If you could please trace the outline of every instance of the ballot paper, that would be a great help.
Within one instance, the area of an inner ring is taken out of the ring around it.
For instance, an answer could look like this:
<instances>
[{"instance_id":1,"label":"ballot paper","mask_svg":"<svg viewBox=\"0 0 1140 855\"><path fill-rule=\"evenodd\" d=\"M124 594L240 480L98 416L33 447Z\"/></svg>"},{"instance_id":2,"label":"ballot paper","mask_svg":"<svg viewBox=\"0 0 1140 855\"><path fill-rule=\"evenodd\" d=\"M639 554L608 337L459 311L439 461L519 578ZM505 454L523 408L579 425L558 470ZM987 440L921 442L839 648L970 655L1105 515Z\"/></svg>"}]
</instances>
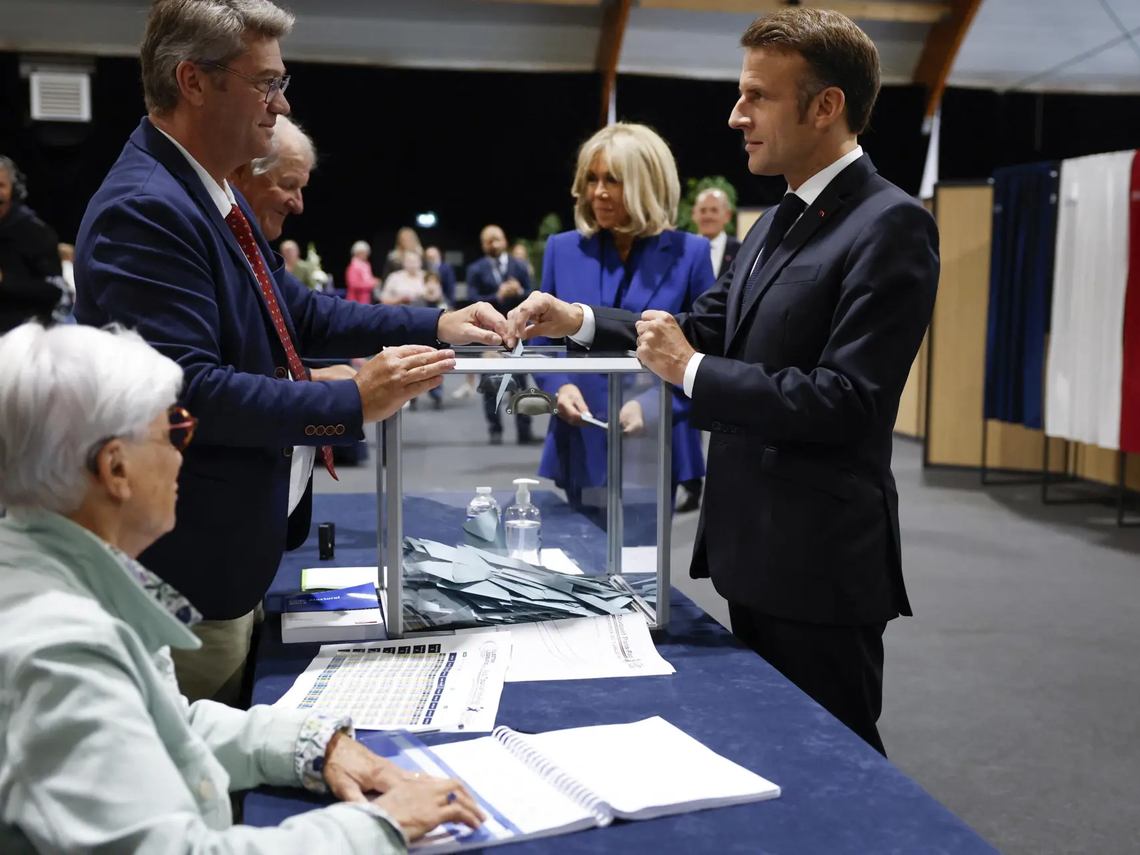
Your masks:
<instances>
[{"instance_id":1,"label":"ballot paper","mask_svg":"<svg viewBox=\"0 0 1140 855\"><path fill-rule=\"evenodd\" d=\"M471 636L440 636L370 643L325 645L276 706L340 715L350 715L358 730L437 729L446 732L488 732L493 730L513 644L510 631Z\"/></svg>"},{"instance_id":2,"label":"ballot paper","mask_svg":"<svg viewBox=\"0 0 1140 855\"><path fill-rule=\"evenodd\" d=\"M370 582L379 588L378 567L326 567L306 568L301 570L301 590L306 591L333 590L353 587Z\"/></svg>"},{"instance_id":3,"label":"ballot paper","mask_svg":"<svg viewBox=\"0 0 1140 855\"><path fill-rule=\"evenodd\" d=\"M578 566L563 550L556 548L542 548L540 555L543 567L555 572L572 575L582 575L582 571Z\"/></svg>"},{"instance_id":4,"label":"ballot paper","mask_svg":"<svg viewBox=\"0 0 1140 855\"><path fill-rule=\"evenodd\" d=\"M582 618L514 625L509 628L512 640L512 655L505 682L553 681L638 676L662 676L675 674L675 669L657 651L644 618L638 613L611 616ZM457 630L456 636L474 636L488 630Z\"/></svg>"},{"instance_id":5,"label":"ballot paper","mask_svg":"<svg viewBox=\"0 0 1140 855\"><path fill-rule=\"evenodd\" d=\"M502 378L495 402L495 410L498 411L508 388L512 375L506 372ZM524 343L522 339L519 339L510 355L513 358L521 355L524 348Z\"/></svg>"}]
</instances>

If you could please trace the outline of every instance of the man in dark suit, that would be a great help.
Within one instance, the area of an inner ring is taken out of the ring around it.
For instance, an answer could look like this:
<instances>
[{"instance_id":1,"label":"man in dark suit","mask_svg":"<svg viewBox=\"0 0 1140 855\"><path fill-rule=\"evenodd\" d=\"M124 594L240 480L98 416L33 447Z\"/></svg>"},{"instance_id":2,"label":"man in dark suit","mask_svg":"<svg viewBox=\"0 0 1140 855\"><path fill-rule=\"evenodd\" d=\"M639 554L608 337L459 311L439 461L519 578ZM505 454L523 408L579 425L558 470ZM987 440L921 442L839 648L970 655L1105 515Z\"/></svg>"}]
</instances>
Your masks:
<instances>
[{"instance_id":1,"label":"man in dark suit","mask_svg":"<svg viewBox=\"0 0 1140 855\"><path fill-rule=\"evenodd\" d=\"M26 203L27 191L23 175L11 159L0 154L0 335L32 319L46 325L52 323L53 313L67 292L62 275L59 241L54 230L40 219Z\"/></svg>"},{"instance_id":2,"label":"man in dark suit","mask_svg":"<svg viewBox=\"0 0 1140 855\"><path fill-rule=\"evenodd\" d=\"M544 294L533 296L508 318L524 335L570 336L581 344L607 350L636 347L640 360L666 381L683 386L692 399L691 424L712 432L706 490L691 570L693 577L709 576L729 603L733 632L876 749L884 751L876 726L882 699L883 633L888 620L911 613L902 575L896 486L890 469L892 429L905 380L932 313L939 270L937 225L920 204L879 175L856 141L866 127L879 87L879 56L870 38L839 13L797 7L757 20L741 39L746 51L731 127L743 132L752 174L785 176L790 186L781 204L751 228L733 265L687 316L645 311L640 319L617 310L564 304Z\"/></svg>"},{"instance_id":3,"label":"man in dark suit","mask_svg":"<svg viewBox=\"0 0 1140 855\"><path fill-rule=\"evenodd\" d=\"M479 235L485 256L467 268L468 298L486 300L499 311L505 313L519 305L526 296L533 291L533 284L526 263L513 257L507 252L508 244L503 230L498 225L487 225ZM495 405L499 383L497 375L485 375L482 379L484 410L492 446L501 444L503 429L501 417ZM529 444L535 441L532 431L530 415L515 414L517 440L519 444ZM515 380L520 386L526 384L526 375L516 375Z\"/></svg>"},{"instance_id":4,"label":"man in dark suit","mask_svg":"<svg viewBox=\"0 0 1140 855\"><path fill-rule=\"evenodd\" d=\"M157 541L139 560L189 598L207 619L194 628L204 648L177 652L176 665L183 694L234 702L248 651L254 611L271 583L286 545L287 519L305 496L315 462L335 477L330 446L360 441L364 425L385 419L413 397L437 386L454 361L452 351L435 349L439 341L498 343L506 321L485 303L448 315L437 310L361 305L312 293L283 269L282 259L269 248L252 209L225 179L233 170L269 153L276 118L290 111L284 93L288 82L277 41L290 31L294 18L268 1L236 7L225 0L160 0L151 6L140 54L147 113L88 207L76 246L77 321L95 326L119 321L185 369L181 403L200 420L194 445L187 449L179 478L178 522L173 532ZM313 382L300 357L348 357L379 352L352 379Z\"/></svg>"}]
</instances>

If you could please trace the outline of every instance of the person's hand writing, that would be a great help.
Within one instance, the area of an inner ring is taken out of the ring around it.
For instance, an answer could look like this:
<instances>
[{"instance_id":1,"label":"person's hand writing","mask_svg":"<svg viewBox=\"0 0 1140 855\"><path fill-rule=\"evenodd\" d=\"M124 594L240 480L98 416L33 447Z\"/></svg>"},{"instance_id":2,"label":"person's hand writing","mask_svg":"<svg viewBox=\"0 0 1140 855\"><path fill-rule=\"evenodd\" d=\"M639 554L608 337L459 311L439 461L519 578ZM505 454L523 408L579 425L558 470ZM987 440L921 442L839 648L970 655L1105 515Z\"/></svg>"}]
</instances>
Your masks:
<instances>
[{"instance_id":1,"label":"person's hand writing","mask_svg":"<svg viewBox=\"0 0 1140 855\"><path fill-rule=\"evenodd\" d=\"M340 364L331 366L311 369L312 381L331 381L350 380L354 378L358 372L351 365L343 364Z\"/></svg>"},{"instance_id":2,"label":"person's hand writing","mask_svg":"<svg viewBox=\"0 0 1140 855\"><path fill-rule=\"evenodd\" d=\"M558 390L556 403L559 418L568 423L579 427L583 425L581 415L591 415L590 411L579 388L573 384L565 384Z\"/></svg>"},{"instance_id":3,"label":"person's hand writing","mask_svg":"<svg viewBox=\"0 0 1140 855\"><path fill-rule=\"evenodd\" d=\"M410 841L415 841L443 823L461 823L473 829L481 827L484 816L477 803L462 783L455 779L444 779L424 776L401 782L386 794L374 800L374 804L383 809L398 824Z\"/></svg>"},{"instance_id":4,"label":"person's hand writing","mask_svg":"<svg viewBox=\"0 0 1140 855\"><path fill-rule=\"evenodd\" d=\"M643 412L640 402L633 400L626 403L619 412L619 421L622 428L623 434L631 436L639 434L645 429Z\"/></svg>"},{"instance_id":5,"label":"person's hand writing","mask_svg":"<svg viewBox=\"0 0 1140 855\"><path fill-rule=\"evenodd\" d=\"M450 350L441 350L419 345L408 345L386 349L363 365L353 378L357 384L362 404L364 424L385 420L401 408L404 403L442 384L442 374L455 367L454 352Z\"/></svg>"},{"instance_id":6,"label":"person's hand writing","mask_svg":"<svg viewBox=\"0 0 1140 855\"><path fill-rule=\"evenodd\" d=\"M508 325L506 319L488 303L480 302L469 305L461 310L443 313L439 319L436 336L441 341L453 345L475 344L498 345L508 339ZM509 341L509 346L513 346L513 341Z\"/></svg>"},{"instance_id":7,"label":"person's hand writing","mask_svg":"<svg viewBox=\"0 0 1140 855\"><path fill-rule=\"evenodd\" d=\"M575 334L581 329L584 313L581 306L564 302L549 294L541 292L534 292L508 314L507 321L510 328L507 346L513 346L512 340L532 338L536 336L546 336L552 338L561 338Z\"/></svg>"},{"instance_id":8,"label":"person's hand writing","mask_svg":"<svg viewBox=\"0 0 1140 855\"><path fill-rule=\"evenodd\" d=\"M644 365L668 383L678 386L683 384L685 371L690 359L696 352L687 340L673 316L667 312L656 310L648 310L642 313L642 319L635 324L638 335L636 356Z\"/></svg>"},{"instance_id":9,"label":"person's hand writing","mask_svg":"<svg viewBox=\"0 0 1140 855\"><path fill-rule=\"evenodd\" d=\"M323 776L331 792L340 799L347 802L364 802L370 793L385 793L401 783L414 779L414 773L406 771L389 760L379 757L363 745L341 732L337 732L326 747Z\"/></svg>"}]
</instances>

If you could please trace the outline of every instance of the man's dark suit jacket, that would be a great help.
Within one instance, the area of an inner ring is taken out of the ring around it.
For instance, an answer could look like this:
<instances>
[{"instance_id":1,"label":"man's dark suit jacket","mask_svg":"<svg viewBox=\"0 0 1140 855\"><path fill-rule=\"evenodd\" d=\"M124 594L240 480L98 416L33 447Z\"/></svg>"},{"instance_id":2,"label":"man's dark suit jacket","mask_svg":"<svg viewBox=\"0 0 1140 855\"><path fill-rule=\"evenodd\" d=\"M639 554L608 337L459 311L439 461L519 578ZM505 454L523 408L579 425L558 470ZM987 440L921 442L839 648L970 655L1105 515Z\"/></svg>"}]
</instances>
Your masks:
<instances>
[{"instance_id":1,"label":"man's dark suit jacket","mask_svg":"<svg viewBox=\"0 0 1140 855\"><path fill-rule=\"evenodd\" d=\"M510 256L506 276L498 277L489 257L485 256L467 267L468 300L471 302L486 301L505 314L519 304L534 288L526 263ZM516 279L522 287L522 295L503 301L498 301L497 294L501 282L511 278Z\"/></svg>"},{"instance_id":2,"label":"man's dark suit jacket","mask_svg":"<svg viewBox=\"0 0 1140 855\"><path fill-rule=\"evenodd\" d=\"M778 618L821 624L868 625L911 614L902 576L897 493L890 467L893 426L905 381L931 317L939 273L938 234L934 219L919 203L878 175L866 154L842 171L797 221L764 267L745 305L741 305L743 288L766 236L771 217L762 217L748 234L732 268L678 321L692 345L704 355L692 389L691 425L712 432L705 494L691 568L693 577L711 576L717 590L730 601ZM608 350L635 347L634 317L618 310L595 307L596 334L593 347Z\"/></svg>"},{"instance_id":3,"label":"man's dark suit jacket","mask_svg":"<svg viewBox=\"0 0 1140 855\"><path fill-rule=\"evenodd\" d=\"M294 445L346 445L363 439L361 399L354 381L289 382L284 352L258 284L238 242L187 159L144 118L87 208L76 244L77 321L98 326L116 321L138 331L151 345L180 364L185 372L181 401L200 422L180 469L176 528L140 556L140 561L182 592L209 619L234 619L252 610L267 592L287 543L287 519L294 538L308 533L308 498L287 517L291 458ZM283 259L269 248L248 205L238 194L238 201L269 269L287 328L302 357L333 358L373 353L392 344L435 344L439 310L362 305L312 292L284 270Z\"/></svg>"},{"instance_id":4,"label":"man's dark suit jacket","mask_svg":"<svg viewBox=\"0 0 1140 855\"><path fill-rule=\"evenodd\" d=\"M727 236L724 254L719 269L715 272L718 279L724 275L731 267L740 250L742 243L740 239L732 236Z\"/></svg>"}]
</instances>

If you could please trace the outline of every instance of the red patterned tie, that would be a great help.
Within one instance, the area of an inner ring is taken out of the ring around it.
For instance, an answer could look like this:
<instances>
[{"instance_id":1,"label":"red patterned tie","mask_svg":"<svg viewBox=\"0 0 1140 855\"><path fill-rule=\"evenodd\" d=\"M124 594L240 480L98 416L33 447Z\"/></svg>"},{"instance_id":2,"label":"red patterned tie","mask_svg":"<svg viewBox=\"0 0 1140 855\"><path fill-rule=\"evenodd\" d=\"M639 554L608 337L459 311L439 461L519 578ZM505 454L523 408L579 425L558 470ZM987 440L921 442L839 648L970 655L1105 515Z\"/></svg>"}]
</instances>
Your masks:
<instances>
[{"instance_id":1,"label":"red patterned tie","mask_svg":"<svg viewBox=\"0 0 1140 855\"><path fill-rule=\"evenodd\" d=\"M309 377L298 356L287 329L267 270L255 241L250 225L238 206L234 205L226 219L254 272L274 323L280 341L286 353L288 367L294 381L307 381ZM318 450L326 468L334 480L339 480L335 472L331 447L322 445Z\"/></svg>"}]
</instances>

